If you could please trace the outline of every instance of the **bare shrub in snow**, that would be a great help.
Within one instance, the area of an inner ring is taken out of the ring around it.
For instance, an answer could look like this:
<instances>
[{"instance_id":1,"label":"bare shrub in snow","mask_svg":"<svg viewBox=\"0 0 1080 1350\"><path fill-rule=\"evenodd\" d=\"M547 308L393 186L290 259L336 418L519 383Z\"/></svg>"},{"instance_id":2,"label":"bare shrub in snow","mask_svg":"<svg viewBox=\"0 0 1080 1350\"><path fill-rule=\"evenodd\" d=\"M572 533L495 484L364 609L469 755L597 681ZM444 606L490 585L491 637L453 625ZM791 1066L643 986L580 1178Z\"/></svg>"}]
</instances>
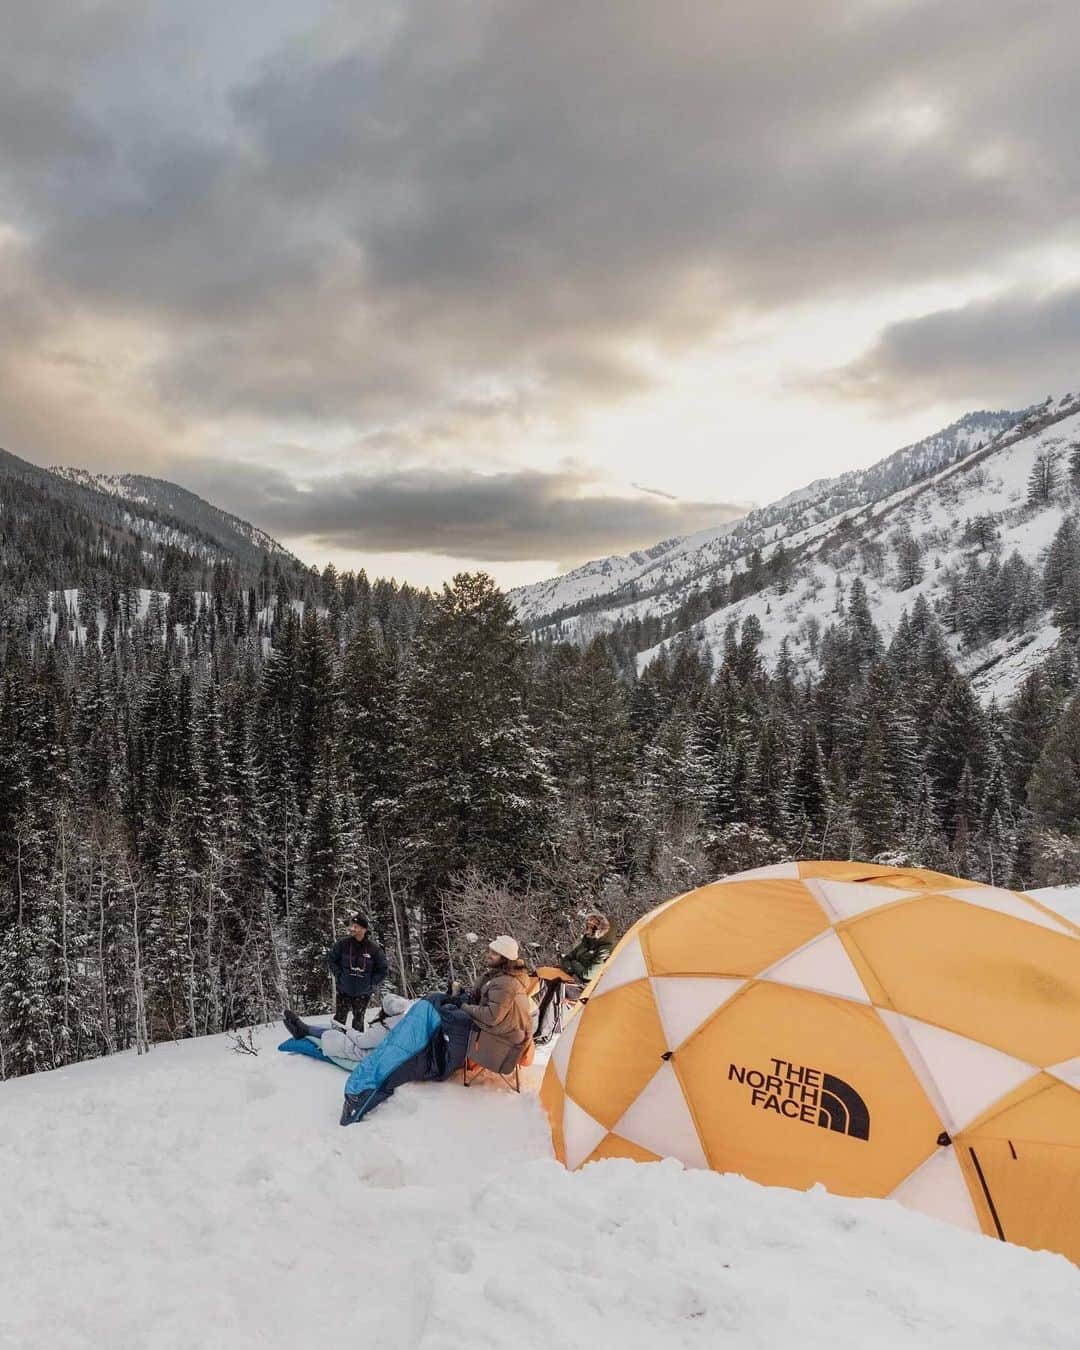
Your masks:
<instances>
[{"instance_id":1,"label":"bare shrub in snow","mask_svg":"<svg viewBox=\"0 0 1080 1350\"><path fill-rule=\"evenodd\" d=\"M787 860L790 855L786 847L757 826L739 820L707 835L704 846L705 855L714 875L720 877Z\"/></svg>"},{"instance_id":2,"label":"bare shrub in snow","mask_svg":"<svg viewBox=\"0 0 1080 1350\"><path fill-rule=\"evenodd\" d=\"M1080 841L1055 830L1045 829L1036 833L1032 849L1031 862L1034 887L1044 887L1073 884L1080 873Z\"/></svg>"}]
</instances>

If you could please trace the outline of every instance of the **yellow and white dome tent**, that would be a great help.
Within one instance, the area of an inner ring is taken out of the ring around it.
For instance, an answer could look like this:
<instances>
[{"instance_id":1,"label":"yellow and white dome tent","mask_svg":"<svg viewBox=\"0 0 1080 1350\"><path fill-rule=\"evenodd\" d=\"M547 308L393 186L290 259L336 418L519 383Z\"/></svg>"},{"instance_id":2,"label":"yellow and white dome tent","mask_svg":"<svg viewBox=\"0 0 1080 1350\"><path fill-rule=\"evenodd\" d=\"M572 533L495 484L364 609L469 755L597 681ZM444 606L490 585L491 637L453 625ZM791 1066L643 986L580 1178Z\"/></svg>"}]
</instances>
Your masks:
<instances>
[{"instance_id":1,"label":"yellow and white dome tent","mask_svg":"<svg viewBox=\"0 0 1080 1350\"><path fill-rule=\"evenodd\" d=\"M842 1195L889 1198L963 1227L1031 1247L1055 1249L1080 1264L1080 929L1025 895L931 872L858 863L814 862L780 865L734 876L675 898L646 915L622 939L553 1052L541 1089L558 1158L571 1169L601 1158L678 1159L688 1166L738 1173L761 1183L803 1189L819 1183Z\"/></svg>"}]
</instances>

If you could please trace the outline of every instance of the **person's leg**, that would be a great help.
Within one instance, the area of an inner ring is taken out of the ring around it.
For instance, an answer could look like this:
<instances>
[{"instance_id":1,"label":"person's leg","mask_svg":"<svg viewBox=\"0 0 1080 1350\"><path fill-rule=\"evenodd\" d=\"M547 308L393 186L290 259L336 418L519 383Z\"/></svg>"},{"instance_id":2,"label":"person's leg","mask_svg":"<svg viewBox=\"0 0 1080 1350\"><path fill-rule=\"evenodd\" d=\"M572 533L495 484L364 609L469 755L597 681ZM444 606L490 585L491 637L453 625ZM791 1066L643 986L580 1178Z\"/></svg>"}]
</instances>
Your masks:
<instances>
[{"instance_id":1,"label":"person's leg","mask_svg":"<svg viewBox=\"0 0 1080 1350\"><path fill-rule=\"evenodd\" d=\"M357 1031L363 1031L365 1027L365 1018L369 999L369 995L356 995L351 997L350 1004L353 1016L353 1029Z\"/></svg>"},{"instance_id":2,"label":"person's leg","mask_svg":"<svg viewBox=\"0 0 1080 1350\"><path fill-rule=\"evenodd\" d=\"M350 1006L350 997L338 989L336 996L333 1020L343 1026L345 1026Z\"/></svg>"},{"instance_id":3,"label":"person's leg","mask_svg":"<svg viewBox=\"0 0 1080 1350\"><path fill-rule=\"evenodd\" d=\"M558 980L548 980L538 1008L536 1040L542 1044L549 1037L550 1033L545 1034L545 1020L548 1010L558 996L562 982Z\"/></svg>"},{"instance_id":4,"label":"person's leg","mask_svg":"<svg viewBox=\"0 0 1080 1350\"><path fill-rule=\"evenodd\" d=\"M309 1036L321 1036L321 1029L312 1028L291 1009L285 1009L283 1015L283 1021L291 1036L295 1039L303 1039Z\"/></svg>"}]
</instances>

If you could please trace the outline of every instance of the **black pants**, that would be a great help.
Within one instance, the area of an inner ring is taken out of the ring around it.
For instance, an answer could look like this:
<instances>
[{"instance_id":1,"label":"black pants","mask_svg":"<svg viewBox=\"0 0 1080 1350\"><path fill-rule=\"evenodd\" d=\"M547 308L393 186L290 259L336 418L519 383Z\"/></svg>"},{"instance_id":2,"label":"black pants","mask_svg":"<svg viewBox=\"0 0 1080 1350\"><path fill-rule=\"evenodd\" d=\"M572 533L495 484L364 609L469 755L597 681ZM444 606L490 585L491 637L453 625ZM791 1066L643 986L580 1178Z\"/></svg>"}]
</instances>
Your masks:
<instances>
[{"instance_id":1,"label":"black pants","mask_svg":"<svg viewBox=\"0 0 1080 1350\"><path fill-rule=\"evenodd\" d=\"M352 995L338 991L335 1004L334 1019L344 1026L349 1012L353 1012L353 1027L360 1032L364 1029L364 1020L370 997L370 994Z\"/></svg>"},{"instance_id":2,"label":"black pants","mask_svg":"<svg viewBox=\"0 0 1080 1350\"><path fill-rule=\"evenodd\" d=\"M545 981L546 986L540 1000L538 1008L536 1034L538 1038L553 1034L555 1030L559 1028L559 1012L558 1003L561 999L564 981L559 980ZM549 1009L553 1003L557 1004L553 1011L551 1028L545 1034L545 1019Z\"/></svg>"}]
</instances>

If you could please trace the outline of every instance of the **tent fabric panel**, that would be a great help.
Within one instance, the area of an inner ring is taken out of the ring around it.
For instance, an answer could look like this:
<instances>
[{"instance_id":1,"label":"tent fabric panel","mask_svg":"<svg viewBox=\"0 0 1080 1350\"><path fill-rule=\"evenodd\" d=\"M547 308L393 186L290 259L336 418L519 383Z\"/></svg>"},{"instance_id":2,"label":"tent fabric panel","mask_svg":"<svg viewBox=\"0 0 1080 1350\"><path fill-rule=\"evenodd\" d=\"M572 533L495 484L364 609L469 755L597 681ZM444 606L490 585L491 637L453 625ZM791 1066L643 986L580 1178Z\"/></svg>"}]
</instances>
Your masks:
<instances>
[{"instance_id":1,"label":"tent fabric panel","mask_svg":"<svg viewBox=\"0 0 1080 1350\"><path fill-rule=\"evenodd\" d=\"M660 977L652 979L651 984L669 1049L673 1051L747 984L747 980L719 977Z\"/></svg>"},{"instance_id":2,"label":"tent fabric panel","mask_svg":"<svg viewBox=\"0 0 1080 1350\"><path fill-rule=\"evenodd\" d=\"M658 916L641 931L641 941L651 975L754 976L830 927L826 914L800 881L776 880L770 881L721 883L707 886L684 897L677 906Z\"/></svg>"},{"instance_id":3,"label":"tent fabric panel","mask_svg":"<svg viewBox=\"0 0 1080 1350\"><path fill-rule=\"evenodd\" d=\"M708 1169L709 1163L681 1086L670 1063L666 1061L616 1124L614 1133L662 1157L674 1157L690 1168Z\"/></svg>"},{"instance_id":4,"label":"tent fabric panel","mask_svg":"<svg viewBox=\"0 0 1080 1350\"><path fill-rule=\"evenodd\" d=\"M854 943L883 986L892 1007L906 1015L941 1026L1041 1067L1080 1055L1080 961L1074 939L955 898L933 895L864 915L844 926L845 937Z\"/></svg>"},{"instance_id":5,"label":"tent fabric panel","mask_svg":"<svg viewBox=\"0 0 1080 1350\"><path fill-rule=\"evenodd\" d=\"M602 997L591 999L577 1019L578 1027L565 1080L567 1095L611 1130L658 1068L668 1047L650 984L647 979L625 985Z\"/></svg>"},{"instance_id":6,"label":"tent fabric panel","mask_svg":"<svg viewBox=\"0 0 1080 1350\"><path fill-rule=\"evenodd\" d=\"M952 1224L957 1227L976 1233L985 1231L955 1149L951 1147L943 1147L900 1184L889 1197L905 1207Z\"/></svg>"}]
</instances>

